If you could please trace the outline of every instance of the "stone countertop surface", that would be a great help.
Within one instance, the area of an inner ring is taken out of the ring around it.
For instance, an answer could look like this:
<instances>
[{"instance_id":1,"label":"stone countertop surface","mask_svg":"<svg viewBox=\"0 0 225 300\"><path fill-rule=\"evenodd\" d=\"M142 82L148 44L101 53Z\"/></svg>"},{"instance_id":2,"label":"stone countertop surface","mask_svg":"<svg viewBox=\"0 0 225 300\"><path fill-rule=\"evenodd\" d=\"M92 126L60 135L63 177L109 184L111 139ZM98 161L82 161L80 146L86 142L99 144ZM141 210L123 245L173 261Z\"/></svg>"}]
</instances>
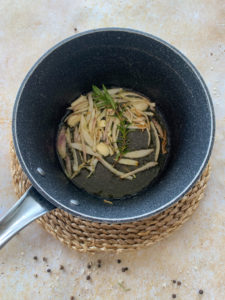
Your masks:
<instances>
[{"instance_id":1,"label":"stone countertop surface","mask_svg":"<svg viewBox=\"0 0 225 300\"><path fill-rule=\"evenodd\" d=\"M118 1L64 0L33 1L23 0L0 0L0 183L0 213L1 217L16 201L10 173L10 155L9 151L11 131L11 114L16 94L25 75L38 58L47 50L61 40L76 33L89 29L103 27L127 27L149 32L169 42L182 51L197 67L205 80L213 99L217 123L215 144L211 159L212 169L211 176L205 195L198 209L184 226L166 239L150 247L132 253L110 254L82 254L69 249L47 233L35 222L29 226L7 244L0 252L0 300L50 299L59 300L70 299L72 295L76 299L117 300L172 299L172 294L176 294L176 299L199 299L222 300L225 296L225 130L225 83L224 79L225 61L225 2L209 0L165 1L142 0ZM96 263L99 258L102 262L101 268L96 268ZM94 266L89 271L87 267L88 262L93 262ZM130 268L126 273L121 272L122 266ZM173 284L172 280L181 281L181 285ZM89 272L92 280L85 280ZM118 285L121 281L127 290ZM59 270L60 265L64 265L65 270ZM38 261L33 260L33 256L38 256ZM203 295L199 294L199 289L203 289ZM43 262L43 257L47 257L47 262ZM121 259L121 264L117 264L117 259ZM45 272L49 267L53 272Z\"/></svg>"}]
</instances>

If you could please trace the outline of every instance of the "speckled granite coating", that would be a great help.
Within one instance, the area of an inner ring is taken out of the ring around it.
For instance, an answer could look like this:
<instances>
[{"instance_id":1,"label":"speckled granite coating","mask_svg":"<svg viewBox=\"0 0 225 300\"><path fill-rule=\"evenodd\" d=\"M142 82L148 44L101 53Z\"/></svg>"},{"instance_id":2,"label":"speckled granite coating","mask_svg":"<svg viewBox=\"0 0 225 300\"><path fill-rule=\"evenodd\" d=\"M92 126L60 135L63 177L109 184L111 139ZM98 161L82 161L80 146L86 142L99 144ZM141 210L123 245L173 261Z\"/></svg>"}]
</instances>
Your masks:
<instances>
[{"instance_id":1,"label":"speckled granite coating","mask_svg":"<svg viewBox=\"0 0 225 300\"><path fill-rule=\"evenodd\" d=\"M183 52L196 66L207 83L213 99L217 122L216 140L212 158L212 174L205 196L193 217L177 232L165 240L149 248L129 254L96 256L80 254L66 248L44 231L35 223L28 227L16 237L0 252L0 300L29 299L69 299L74 296L78 299L163 299L171 299L174 292L178 299L223 299L225 293L224 280L225 274L224 270L225 260L224 252L225 242L224 218L225 214L224 187L225 169L224 142L225 138L224 71L224 40L225 30L223 1L181 1L173 2L140 0L107 2L100 0L97 4L92 1L31 1L5 1L0 3L0 106L0 138L1 142L0 157L0 214L2 215L16 200L10 175L9 148L11 129L11 113L15 97L21 82L32 65L46 50L61 40L73 34L75 29L79 32L89 29L110 26L130 27L148 32L158 36L172 44ZM89 261L96 262L98 258L102 260L102 268L95 267L90 270L85 267ZM131 290L126 292L117 283L121 281ZM181 280L181 287L171 283L172 279ZM121 272L121 267L129 267L128 272ZM61 263L65 266L65 271L58 270ZM199 288L205 292L201 297L198 293ZM42 261L43 255L49 259L47 263ZM92 280L85 280L90 271ZM38 256L37 263L33 258L34 254ZM122 260L121 265L116 262L117 258ZM47 268L51 268L51 273L46 272ZM38 273L38 278L33 277Z\"/></svg>"}]
</instances>

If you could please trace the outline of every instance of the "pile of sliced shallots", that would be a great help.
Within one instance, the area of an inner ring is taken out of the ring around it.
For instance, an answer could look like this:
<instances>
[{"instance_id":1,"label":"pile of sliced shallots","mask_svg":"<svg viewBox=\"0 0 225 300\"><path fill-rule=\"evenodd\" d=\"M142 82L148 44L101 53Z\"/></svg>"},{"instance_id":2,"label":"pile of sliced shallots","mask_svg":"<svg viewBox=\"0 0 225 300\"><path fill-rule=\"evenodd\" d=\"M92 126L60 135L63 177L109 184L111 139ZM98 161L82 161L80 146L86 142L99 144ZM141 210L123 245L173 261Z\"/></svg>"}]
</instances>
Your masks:
<instances>
[{"instance_id":1,"label":"pile of sliced shallots","mask_svg":"<svg viewBox=\"0 0 225 300\"><path fill-rule=\"evenodd\" d=\"M167 141L166 132L157 121L155 115L155 104L148 99L139 94L119 88L108 89L108 92L115 102L123 106L123 117L127 119L129 130L139 130L147 132L146 149L127 152L117 160L119 149L118 145L120 135L119 124L119 120L115 115L114 109L102 108L98 108L93 98L93 92L81 96L73 102L69 108L71 112L65 119L63 125L60 129L57 138L57 151L63 163L66 175L71 179L80 173L84 168L90 171L88 177L92 175L95 171L97 164L100 163L114 174L118 176L122 179L127 179L131 180L136 177L135 174L156 166L158 162L159 153L165 154ZM143 165L140 165L139 158L147 157L154 152L154 160L150 161ZM127 172L122 172L117 169L117 164L122 164L127 166ZM109 156L115 159L112 165L105 158ZM129 166L135 166L135 169L129 170Z\"/></svg>"}]
</instances>

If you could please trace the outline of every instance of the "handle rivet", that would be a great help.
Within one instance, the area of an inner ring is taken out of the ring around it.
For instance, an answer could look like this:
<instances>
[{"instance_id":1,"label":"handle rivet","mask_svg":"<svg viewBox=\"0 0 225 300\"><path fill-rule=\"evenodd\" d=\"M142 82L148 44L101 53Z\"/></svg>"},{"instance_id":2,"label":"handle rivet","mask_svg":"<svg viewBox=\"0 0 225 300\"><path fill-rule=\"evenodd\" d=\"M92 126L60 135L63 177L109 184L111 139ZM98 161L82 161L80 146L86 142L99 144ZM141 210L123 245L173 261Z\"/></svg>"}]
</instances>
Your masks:
<instances>
[{"instance_id":1,"label":"handle rivet","mask_svg":"<svg viewBox=\"0 0 225 300\"><path fill-rule=\"evenodd\" d=\"M38 167L37 170L37 171L41 176L45 176L45 172L42 168Z\"/></svg>"},{"instance_id":2,"label":"handle rivet","mask_svg":"<svg viewBox=\"0 0 225 300\"><path fill-rule=\"evenodd\" d=\"M74 199L71 199L70 202L72 205L79 205L79 201Z\"/></svg>"}]
</instances>

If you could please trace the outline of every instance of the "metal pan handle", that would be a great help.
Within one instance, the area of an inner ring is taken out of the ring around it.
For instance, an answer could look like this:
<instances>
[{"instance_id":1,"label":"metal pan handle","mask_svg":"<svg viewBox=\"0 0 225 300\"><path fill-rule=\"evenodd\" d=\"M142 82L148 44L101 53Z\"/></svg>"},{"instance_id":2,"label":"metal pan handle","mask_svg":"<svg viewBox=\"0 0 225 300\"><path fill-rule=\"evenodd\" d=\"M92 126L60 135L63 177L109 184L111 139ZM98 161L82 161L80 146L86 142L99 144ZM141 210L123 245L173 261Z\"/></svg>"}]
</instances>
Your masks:
<instances>
[{"instance_id":1,"label":"metal pan handle","mask_svg":"<svg viewBox=\"0 0 225 300\"><path fill-rule=\"evenodd\" d=\"M0 249L17 233L26 226L34 220L38 218L44 214L56 208L43 197L31 186L26 192L5 215L0 220Z\"/></svg>"}]
</instances>

